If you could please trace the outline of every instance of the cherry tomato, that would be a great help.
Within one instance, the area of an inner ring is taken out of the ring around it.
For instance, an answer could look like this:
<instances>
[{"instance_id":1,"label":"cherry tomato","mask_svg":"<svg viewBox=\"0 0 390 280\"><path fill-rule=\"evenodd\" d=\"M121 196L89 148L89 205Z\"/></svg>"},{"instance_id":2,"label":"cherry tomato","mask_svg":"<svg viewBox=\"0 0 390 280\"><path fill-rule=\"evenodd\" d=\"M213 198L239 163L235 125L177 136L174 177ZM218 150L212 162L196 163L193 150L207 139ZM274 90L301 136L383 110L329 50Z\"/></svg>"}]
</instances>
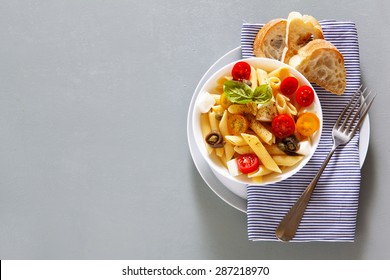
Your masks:
<instances>
[{"instance_id":1,"label":"cherry tomato","mask_svg":"<svg viewBox=\"0 0 390 280\"><path fill-rule=\"evenodd\" d=\"M232 75L233 79L238 81L243 80L249 80L251 72L251 68L249 64L246 62L240 61L242 62L237 62L233 67L232 71Z\"/></svg>"},{"instance_id":2,"label":"cherry tomato","mask_svg":"<svg viewBox=\"0 0 390 280\"><path fill-rule=\"evenodd\" d=\"M280 114L275 117L272 122L272 131L275 136L279 138L284 138L293 134L294 134L295 130L295 124L293 119L287 114Z\"/></svg>"},{"instance_id":3,"label":"cherry tomato","mask_svg":"<svg viewBox=\"0 0 390 280\"><path fill-rule=\"evenodd\" d=\"M313 103L314 99L314 93L313 89L310 86L304 85L300 87L299 87L296 93L296 100L298 104L304 107L310 106Z\"/></svg>"},{"instance_id":4,"label":"cherry tomato","mask_svg":"<svg viewBox=\"0 0 390 280\"><path fill-rule=\"evenodd\" d=\"M319 129L320 125L320 121L316 114L311 112L306 112L299 116L298 121L297 119L296 126L297 130L301 135L306 136L310 136Z\"/></svg>"},{"instance_id":5,"label":"cherry tomato","mask_svg":"<svg viewBox=\"0 0 390 280\"><path fill-rule=\"evenodd\" d=\"M228 116L227 125L229 133L235 135L239 135L247 130L249 126L248 120L242 115L237 114L233 114Z\"/></svg>"},{"instance_id":6,"label":"cherry tomato","mask_svg":"<svg viewBox=\"0 0 390 280\"><path fill-rule=\"evenodd\" d=\"M242 173L247 174L253 172L257 170L260 164L260 161L256 154L252 153L248 154L246 154L242 155L237 158L237 162L238 168Z\"/></svg>"},{"instance_id":7,"label":"cherry tomato","mask_svg":"<svg viewBox=\"0 0 390 280\"><path fill-rule=\"evenodd\" d=\"M280 88L281 92L285 95L290 95L296 92L297 89L299 84L298 80L294 77L290 76L291 77L286 77L281 83Z\"/></svg>"},{"instance_id":8,"label":"cherry tomato","mask_svg":"<svg viewBox=\"0 0 390 280\"><path fill-rule=\"evenodd\" d=\"M225 109L227 109L231 104L231 103L227 98L225 93L222 93L220 97L220 101L219 102L221 106Z\"/></svg>"}]
</instances>

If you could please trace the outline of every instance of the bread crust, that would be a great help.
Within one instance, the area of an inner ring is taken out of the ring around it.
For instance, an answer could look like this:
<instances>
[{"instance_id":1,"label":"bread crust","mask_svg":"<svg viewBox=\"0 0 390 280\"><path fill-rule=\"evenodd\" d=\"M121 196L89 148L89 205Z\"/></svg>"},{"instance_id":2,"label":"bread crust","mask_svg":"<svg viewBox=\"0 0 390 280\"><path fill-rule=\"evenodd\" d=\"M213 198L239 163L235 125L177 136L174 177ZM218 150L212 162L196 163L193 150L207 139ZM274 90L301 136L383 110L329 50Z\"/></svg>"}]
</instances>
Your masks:
<instances>
[{"instance_id":1,"label":"bread crust","mask_svg":"<svg viewBox=\"0 0 390 280\"><path fill-rule=\"evenodd\" d=\"M317 39L310 42L299 50L296 56L299 57L293 57L290 61L290 65L297 69L300 72L311 82L316 84L335 94L340 95L344 92L346 85L346 72L344 64L344 57L332 43L322 39Z\"/></svg>"},{"instance_id":2,"label":"bread crust","mask_svg":"<svg viewBox=\"0 0 390 280\"><path fill-rule=\"evenodd\" d=\"M322 29L320 23L313 17L309 15L302 15L297 12L291 12L287 19L286 44L287 45L284 51L282 59L283 63L288 63L290 59L293 55L297 54L299 49L305 46L310 40L315 39L324 39Z\"/></svg>"},{"instance_id":3,"label":"bread crust","mask_svg":"<svg viewBox=\"0 0 390 280\"><path fill-rule=\"evenodd\" d=\"M253 44L253 52L256 57L264 57L279 60L295 68L305 76L311 83L315 83L320 86L331 92L339 95L344 92L346 85L346 73L343 56L333 44L325 40L320 23L313 17L309 15L303 15L298 12L290 12L287 19L279 18L270 21L263 26L257 34Z\"/></svg>"},{"instance_id":4,"label":"bread crust","mask_svg":"<svg viewBox=\"0 0 390 280\"><path fill-rule=\"evenodd\" d=\"M253 47L254 55L257 57L265 57L275 59L280 61L281 59L283 50L285 46L286 30L287 20L282 18L277 18L266 23L259 31L254 41ZM277 42L275 40L282 40ZM272 43L276 42L276 45Z\"/></svg>"}]
</instances>

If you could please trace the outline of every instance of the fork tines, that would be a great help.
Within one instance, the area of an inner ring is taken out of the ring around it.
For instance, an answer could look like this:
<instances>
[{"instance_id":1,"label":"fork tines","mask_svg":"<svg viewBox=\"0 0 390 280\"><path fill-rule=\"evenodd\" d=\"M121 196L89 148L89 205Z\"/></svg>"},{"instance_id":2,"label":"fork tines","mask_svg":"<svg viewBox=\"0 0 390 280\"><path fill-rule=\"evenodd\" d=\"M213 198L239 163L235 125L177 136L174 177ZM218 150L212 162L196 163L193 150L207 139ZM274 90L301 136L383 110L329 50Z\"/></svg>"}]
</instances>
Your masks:
<instances>
[{"instance_id":1,"label":"fork tines","mask_svg":"<svg viewBox=\"0 0 390 280\"><path fill-rule=\"evenodd\" d=\"M374 93L366 88L362 88L362 84L352 97L349 102L344 109L335 124L335 127L340 127L338 128L346 133L354 134L363 121L371 106L373 101L376 97L376 93ZM360 117L358 120L358 115ZM340 121L342 123L340 126Z\"/></svg>"}]
</instances>

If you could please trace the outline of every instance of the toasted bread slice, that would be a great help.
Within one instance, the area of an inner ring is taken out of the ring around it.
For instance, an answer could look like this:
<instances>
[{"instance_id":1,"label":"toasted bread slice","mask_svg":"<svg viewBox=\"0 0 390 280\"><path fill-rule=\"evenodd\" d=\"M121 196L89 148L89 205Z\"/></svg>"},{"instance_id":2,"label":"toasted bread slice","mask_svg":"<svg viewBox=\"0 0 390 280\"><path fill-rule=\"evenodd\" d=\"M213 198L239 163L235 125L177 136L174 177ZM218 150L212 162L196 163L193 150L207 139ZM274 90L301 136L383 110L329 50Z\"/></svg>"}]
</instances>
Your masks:
<instances>
[{"instance_id":1,"label":"toasted bread slice","mask_svg":"<svg viewBox=\"0 0 390 280\"><path fill-rule=\"evenodd\" d=\"M286 42L286 47L283 52L282 61L287 64L293 55L297 54L299 49L306 45L310 40L315 39L324 39L322 29L318 21L314 17L307 15L302 15L298 12L291 12L287 19Z\"/></svg>"},{"instance_id":2,"label":"toasted bread slice","mask_svg":"<svg viewBox=\"0 0 390 280\"><path fill-rule=\"evenodd\" d=\"M346 85L346 73L343 56L333 44L323 39L317 39L310 42L299 50L297 54L290 59L289 64L303 74L309 81L318 85L335 94L340 95L344 92Z\"/></svg>"},{"instance_id":3,"label":"toasted bread slice","mask_svg":"<svg viewBox=\"0 0 390 280\"><path fill-rule=\"evenodd\" d=\"M264 57L274 59L281 61L283 51L286 45L285 39L286 37L286 32L287 20L279 18L272 20L263 26L259 31L254 41L253 48L255 56L260 57Z\"/></svg>"}]
</instances>

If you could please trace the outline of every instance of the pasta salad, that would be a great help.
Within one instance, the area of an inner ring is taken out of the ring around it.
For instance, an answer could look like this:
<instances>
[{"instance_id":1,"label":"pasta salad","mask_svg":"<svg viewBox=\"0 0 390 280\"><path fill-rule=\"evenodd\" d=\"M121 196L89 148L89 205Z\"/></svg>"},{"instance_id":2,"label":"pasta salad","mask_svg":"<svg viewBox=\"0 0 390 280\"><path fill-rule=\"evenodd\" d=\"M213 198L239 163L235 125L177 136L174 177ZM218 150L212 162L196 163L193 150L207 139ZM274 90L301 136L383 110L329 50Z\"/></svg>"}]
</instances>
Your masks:
<instances>
[{"instance_id":1,"label":"pasta salad","mask_svg":"<svg viewBox=\"0 0 390 280\"><path fill-rule=\"evenodd\" d=\"M311 153L311 138L320 130L320 120L313 108L315 94L311 87L303 84L291 73L288 67L280 67L272 71L268 71L251 65L243 60L235 63L229 75L219 77L212 91L202 92L197 103L201 113L200 122L202 132L207 151L210 155L214 153L227 169L232 176L244 175L256 182L261 182L264 176L277 173L282 173L288 168L296 166L303 158Z\"/></svg>"}]
</instances>

